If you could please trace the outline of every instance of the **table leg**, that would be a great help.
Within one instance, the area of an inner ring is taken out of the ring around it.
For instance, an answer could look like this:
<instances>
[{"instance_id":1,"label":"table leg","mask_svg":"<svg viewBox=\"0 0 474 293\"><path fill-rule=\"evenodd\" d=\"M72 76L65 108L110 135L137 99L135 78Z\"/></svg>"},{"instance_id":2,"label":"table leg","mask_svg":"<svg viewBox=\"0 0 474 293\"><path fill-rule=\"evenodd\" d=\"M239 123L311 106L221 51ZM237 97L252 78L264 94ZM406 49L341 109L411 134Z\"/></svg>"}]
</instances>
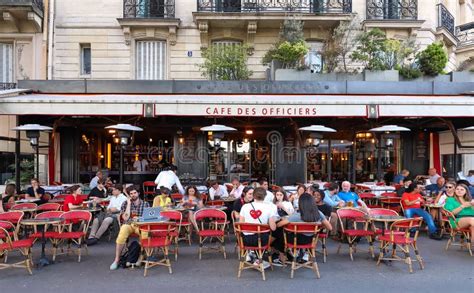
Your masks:
<instances>
[{"instance_id":1,"label":"table leg","mask_svg":"<svg viewBox=\"0 0 474 293\"><path fill-rule=\"evenodd\" d=\"M43 225L41 241L42 241L41 257L40 258L38 264L39 267L43 267L49 265L50 265L50 263L48 259L46 257L45 252L46 240L45 236L46 228L47 225Z\"/></svg>"}]
</instances>

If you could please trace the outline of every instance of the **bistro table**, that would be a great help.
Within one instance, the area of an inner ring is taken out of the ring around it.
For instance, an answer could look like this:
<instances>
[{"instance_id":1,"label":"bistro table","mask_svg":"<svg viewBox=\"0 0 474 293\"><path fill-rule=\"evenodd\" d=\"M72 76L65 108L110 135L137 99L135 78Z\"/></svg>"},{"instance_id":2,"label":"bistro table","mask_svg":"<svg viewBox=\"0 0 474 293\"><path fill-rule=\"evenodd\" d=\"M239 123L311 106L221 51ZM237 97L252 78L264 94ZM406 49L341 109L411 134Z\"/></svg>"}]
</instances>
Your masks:
<instances>
[{"instance_id":1,"label":"bistro table","mask_svg":"<svg viewBox=\"0 0 474 293\"><path fill-rule=\"evenodd\" d=\"M430 209L434 209L437 210L438 222L440 228L444 227L443 226L443 224L442 213L443 205L436 204L432 203L426 203L424 206Z\"/></svg>"},{"instance_id":2,"label":"bistro table","mask_svg":"<svg viewBox=\"0 0 474 293\"><path fill-rule=\"evenodd\" d=\"M36 226L43 225L41 240L42 242L41 256L39 260L37 266L42 267L52 264L48 259L45 254L45 250L46 242L45 233L48 225L60 224L65 220L62 218L44 218L40 219L26 219L21 221L21 224L27 226Z\"/></svg>"},{"instance_id":3,"label":"bistro table","mask_svg":"<svg viewBox=\"0 0 474 293\"><path fill-rule=\"evenodd\" d=\"M31 199L24 199L16 200L15 202L16 204L27 203L34 203L42 200L37 198L33 198Z\"/></svg>"},{"instance_id":4,"label":"bistro table","mask_svg":"<svg viewBox=\"0 0 474 293\"><path fill-rule=\"evenodd\" d=\"M388 224L399 220L406 219L406 218L402 216L392 215L369 215L369 220L373 222L379 222L383 223L381 231L383 237L385 234L385 230L388 229Z\"/></svg>"}]
</instances>

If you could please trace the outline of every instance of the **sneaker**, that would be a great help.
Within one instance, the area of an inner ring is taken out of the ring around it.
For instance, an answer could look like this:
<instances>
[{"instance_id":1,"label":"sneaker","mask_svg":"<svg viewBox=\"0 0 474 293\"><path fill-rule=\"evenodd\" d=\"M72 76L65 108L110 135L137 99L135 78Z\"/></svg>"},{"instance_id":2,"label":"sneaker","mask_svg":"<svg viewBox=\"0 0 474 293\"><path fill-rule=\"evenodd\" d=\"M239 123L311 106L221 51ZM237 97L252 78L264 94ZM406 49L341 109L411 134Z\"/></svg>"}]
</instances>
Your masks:
<instances>
[{"instance_id":1,"label":"sneaker","mask_svg":"<svg viewBox=\"0 0 474 293\"><path fill-rule=\"evenodd\" d=\"M439 234L441 233L436 232L435 233L431 233L429 236L430 239L437 240L441 240L443 239L442 235Z\"/></svg>"},{"instance_id":2,"label":"sneaker","mask_svg":"<svg viewBox=\"0 0 474 293\"><path fill-rule=\"evenodd\" d=\"M303 261L308 262L309 260L309 253L305 252L305 253L302 258Z\"/></svg>"},{"instance_id":3,"label":"sneaker","mask_svg":"<svg viewBox=\"0 0 474 293\"><path fill-rule=\"evenodd\" d=\"M87 244L88 246L92 246L98 243L98 239L96 238L91 238L87 239Z\"/></svg>"},{"instance_id":4,"label":"sneaker","mask_svg":"<svg viewBox=\"0 0 474 293\"><path fill-rule=\"evenodd\" d=\"M291 252L288 251L286 254L286 257L288 262L292 262L294 259L293 254L292 256Z\"/></svg>"},{"instance_id":5,"label":"sneaker","mask_svg":"<svg viewBox=\"0 0 474 293\"><path fill-rule=\"evenodd\" d=\"M276 257L272 256L272 264L275 266L281 267L284 266L284 265L278 256L278 254Z\"/></svg>"},{"instance_id":6,"label":"sneaker","mask_svg":"<svg viewBox=\"0 0 474 293\"><path fill-rule=\"evenodd\" d=\"M117 270L118 268L118 263L117 262L113 262L110 266L110 270Z\"/></svg>"},{"instance_id":7,"label":"sneaker","mask_svg":"<svg viewBox=\"0 0 474 293\"><path fill-rule=\"evenodd\" d=\"M263 267L264 270L270 267L270 263L266 261L262 261ZM259 266L260 265L260 261L257 259L253 264L256 266Z\"/></svg>"},{"instance_id":8,"label":"sneaker","mask_svg":"<svg viewBox=\"0 0 474 293\"><path fill-rule=\"evenodd\" d=\"M255 252L251 251L252 252L247 253L246 258L246 262L254 262L255 258L256 260L256 256Z\"/></svg>"}]
</instances>

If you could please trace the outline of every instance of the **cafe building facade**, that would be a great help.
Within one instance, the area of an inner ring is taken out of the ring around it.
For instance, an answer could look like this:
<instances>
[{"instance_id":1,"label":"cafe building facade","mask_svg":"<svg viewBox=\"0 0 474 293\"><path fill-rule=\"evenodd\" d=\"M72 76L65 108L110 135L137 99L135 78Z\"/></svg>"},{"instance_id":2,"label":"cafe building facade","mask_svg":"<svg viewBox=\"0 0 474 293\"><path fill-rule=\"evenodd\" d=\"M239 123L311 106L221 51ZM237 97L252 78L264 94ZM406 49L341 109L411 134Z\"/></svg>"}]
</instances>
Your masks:
<instances>
[{"instance_id":1,"label":"cafe building facade","mask_svg":"<svg viewBox=\"0 0 474 293\"><path fill-rule=\"evenodd\" d=\"M474 124L473 83L403 82L270 82L261 81L239 82L181 81L76 81L21 81L18 86L24 90L12 90L3 93L0 102L0 115L17 115L17 124L36 123L53 127L53 132L49 134L48 177L49 182L76 183L88 183L97 171L101 170L117 182L120 162L120 140L114 131L105 129L109 124L126 123L141 127L145 131L133 133L129 145L124 147L125 182L139 183L153 179L166 164L174 164L183 183L201 185L214 178L225 183L236 177L243 181L252 181L265 176L272 184L285 185L315 181L343 181L360 182L388 180L402 169L409 169L413 175L426 174L429 167L435 167L447 177L456 177L455 172L473 169L474 143L474 132L461 130ZM215 144L213 133L200 131L203 126L222 124L237 130L225 133L219 145ZM321 133L317 140L312 134L298 129L310 125L322 125L336 129L335 133ZM368 131L375 127L393 124L409 128L410 132L390 133L379 133ZM132 165L140 158L148 161L148 169L137 171Z\"/></svg>"}]
</instances>

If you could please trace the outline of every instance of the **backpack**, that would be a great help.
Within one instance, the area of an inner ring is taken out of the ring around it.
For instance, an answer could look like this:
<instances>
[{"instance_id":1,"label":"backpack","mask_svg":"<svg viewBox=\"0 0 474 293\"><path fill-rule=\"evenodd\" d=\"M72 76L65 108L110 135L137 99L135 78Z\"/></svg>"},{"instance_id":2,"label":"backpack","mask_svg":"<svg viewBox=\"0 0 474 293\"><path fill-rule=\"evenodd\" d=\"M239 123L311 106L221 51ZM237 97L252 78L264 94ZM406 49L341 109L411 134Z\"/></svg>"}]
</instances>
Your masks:
<instances>
[{"instance_id":1,"label":"backpack","mask_svg":"<svg viewBox=\"0 0 474 293\"><path fill-rule=\"evenodd\" d=\"M139 241L132 241L129 245L126 251L123 255L121 255L119 262L119 267L125 268L127 267L127 263L131 263L134 264L138 261L140 254L141 248L138 242Z\"/></svg>"}]
</instances>

